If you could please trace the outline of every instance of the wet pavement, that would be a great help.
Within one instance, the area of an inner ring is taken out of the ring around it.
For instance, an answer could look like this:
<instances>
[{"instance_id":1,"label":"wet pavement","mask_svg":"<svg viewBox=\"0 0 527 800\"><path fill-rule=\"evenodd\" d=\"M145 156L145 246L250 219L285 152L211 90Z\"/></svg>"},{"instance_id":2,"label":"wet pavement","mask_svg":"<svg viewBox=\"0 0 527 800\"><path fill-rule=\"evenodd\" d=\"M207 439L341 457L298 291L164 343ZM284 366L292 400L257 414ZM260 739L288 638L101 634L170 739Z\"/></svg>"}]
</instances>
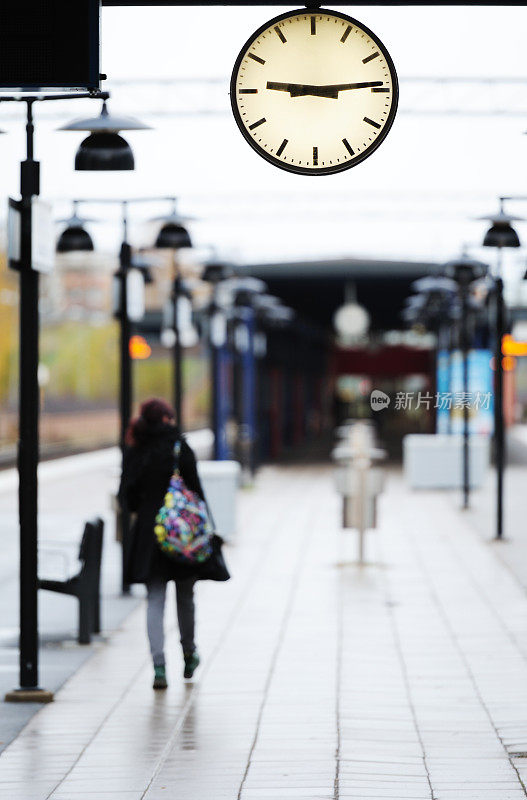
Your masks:
<instances>
[{"instance_id":1,"label":"wet pavement","mask_svg":"<svg viewBox=\"0 0 527 800\"><path fill-rule=\"evenodd\" d=\"M408 492L398 472L391 472L381 506L379 531L368 534L366 566L355 564L356 534L339 531L340 510L329 467L287 467L263 468L253 489L241 492L238 540L225 551L234 577L228 584L203 583L198 586L198 641L203 661L192 682L183 682L178 640L174 627L173 598L169 598L168 691L154 694L144 626L144 608L139 606L62 688L54 703L41 709L0 758L0 795L19 800L139 800L225 798L236 800L344 799L441 800L513 800L526 796L527 764L527 599L521 585L459 508L454 493Z\"/></svg>"}]
</instances>

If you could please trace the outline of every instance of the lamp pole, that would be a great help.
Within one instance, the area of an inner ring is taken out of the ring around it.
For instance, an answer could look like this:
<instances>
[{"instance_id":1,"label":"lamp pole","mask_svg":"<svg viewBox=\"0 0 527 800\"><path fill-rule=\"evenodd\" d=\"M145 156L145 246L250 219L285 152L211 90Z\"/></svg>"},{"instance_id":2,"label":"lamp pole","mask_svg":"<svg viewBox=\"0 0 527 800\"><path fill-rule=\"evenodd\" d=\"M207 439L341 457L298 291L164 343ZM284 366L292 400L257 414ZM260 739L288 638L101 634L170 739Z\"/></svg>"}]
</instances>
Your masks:
<instances>
[{"instance_id":1,"label":"lamp pole","mask_svg":"<svg viewBox=\"0 0 527 800\"><path fill-rule=\"evenodd\" d=\"M230 453L227 435L227 427L229 412L229 392L227 371L229 354L227 348L227 308L223 308L219 301L219 284L233 273L229 265L218 262L211 262L206 265L201 279L211 284L212 292L210 301L207 309L208 327L208 336L210 353L211 397L211 422L214 435L214 460L225 460L230 457Z\"/></svg>"},{"instance_id":2,"label":"lamp pole","mask_svg":"<svg viewBox=\"0 0 527 800\"><path fill-rule=\"evenodd\" d=\"M464 398L463 409L463 509L469 509L470 481L470 462L469 439L469 409L468 405L469 383L469 350L468 317L469 312L468 301L468 286L464 283L460 284L461 296L461 320L460 341L462 354L463 366L463 394Z\"/></svg>"},{"instance_id":3,"label":"lamp pole","mask_svg":"<svg viewBox=\"0 0 527 800\"><path fill-rule=\"evenodd\" d=\"M230 452L227 435L227 427L229 412L228 378L227 374L228 364L227 335L227 321L226 312L213 302L209 311L212 389L212 424L214 435L214 460L225 460L230 458Z\"/></svg>"},{"instance_id":4,"label":"lamp pole","mask_svg":"<svg viewBox=\"0 0 527 800\"><path fill-rule=\"evenodd\" d=\"M213 297L208 309L210 360L211 388L211 419L214 438L213 452L214 460L221 460L221 452L222 448L221 441L221 411L219 406L220 392L220 359L219 352L222 345L213 326L218 326L225 322L225 330L220 333L226 335L226 320L220 317L221 312Z\"/></svg>"},{"instance_id":5,"label":"lamp pole","mask_svg":"<svg viewBox=\"0 0 527 800\"><path fill-rule=\"evenodd\" d=\"M32 236L32 199L40 194L40 164L34 157L34 133L33 106L36 101L71 99L73 95L58 95L22 96L0 96L0 102L26 102L26 159L21 162L20 183L21 200L18 205L20 216L20 357L18 467L19 480L18 501L19 506L20 574L19 590L20 604L19 669L19 688L7 693L4 700L12 702L49 702L53 700L53 693L39 687L38 582L38 473L39 451L39 396L38 373L39 349L39 273L33 267ZM108 93L89 92L75 95L76 98L108 97Z\"/></svg>"},{"instance_id":6,"label":"lamp pole","mask_svg":"<svg viewBox=\"0 0 527 800\"><path fill-rule=\"evenodd\" d=\"M495 315L495 342L494 429L496 476L496 525L495 540L502 540L504 532L504 505L503 501L505 460L505 431L503 409L503 364L502 343L505 330L505 306L504 302L502 268L502 248L520 248L520 241L517 233L511 223L522 218L507 215L504 210L504 200L527 200L525 196L499 197L500 208L497 214L480 218L488 220L492 223L491 228L485 234L483 246L496 248L498 253L496 272L494 280Z\"/></svg>"},{"instance_id":7,"label":"lamp pole","mask_svg":"<svg viewBox=\"0 0 527 800\"><path fill-rule=\"evenodd\" d=\"M173 326L174 336L173 359L173 389L174 407L176 418L176 423L180 430L183 431L182 400L182 351L179 318L179 301L181 294L181 278L176 251L173 251L173 259L174 271L172 297L173 305Z\"/></svg>"},{"instance_id":8,"label":"lamp pole","mask_svg":"<svg viewBox=\"0 0 527 800\"><path fill-rule=\"evenodd\" d=\"M184 223L186 219L180 217L177 211L177 199L172 196L173 208L172 214L156 219L164 223L159 232L154 245L155 249L166 249L171 251L173 271L172 286L172 299L173 311L172 315L174 337L173 356L173 399L177 425L182 431L183 427L182 398L183 392L181 335L179 321L179 302L182 292L182 282L180 265L178 261L178 250L192 247L192 241Z\"/></svg>"},{"instance_id":9,"label":"lamp pole","mask_svg":"<svg viewBox=\"0 0 527 800\"><path fill-rule=\"evenodd\" d=\"M123 200L122 207L123 239L120 250L119 259L119 268L115 276L118 282L119 291L118 315L120 330L120 371L119 394L120 422L120 435L119 439L121 454L121 462L123 466L126 450L126 432L131 418L132 398L132 365L130 351L131 325L128 309L128 275L131 264L132 253L128 238L128 209L127 202ZM125 498L121 498L121 535L122 579L122 593L127 595L130 591L130 586L126 583L125 574L129 547L130 515Z\"/></svg>"},{"instance_id":10,"label":"lamp pole","mask_svg":"<svg viewBox=\"0 0 527 800\"><path fill-rule=\"evenodd\" d=\"M470 425L469 404L470 400L469 385L469 361L470 339L469 333L470 287L476 281L484 277L487 273L487 265L471 258L464 252L461 257L445 264L445 273L448 278L453 280L457 286L461 307L461 314L459 338L459 344L462 354L463 415L462 482L463 498L462 509L469 509L470 485Z\"/></svg>"},{"instance_id":11,"label":"lamp pole","mask_svg":"<svg viewBox=\"0 0 527 800\"><path fill-rule=\"evenodd\" d=\"M124 200L122 205L123 213L123 240L120 248L119 261L119 268L116 273L116 277L119 281L119 294L118 315L120 326L120 396L119 400L120 414L120 447L123 454L125 449L125 435L131 417L132 397L132 374L130 350L131 325L128 310L128 272L131 266L132 253L128 238L127 204Z\"/></svg>"},{"instance_id":12,"label":"lamp pole","mask_svg":"<svg viewBox=\"0 0 527 800\"><path fill-rule=\"evenodd\" d=\"M254 311L250 304L250 300L246 292L239 292L236 301L236 319L234 333L238 378L236 388L239 420L238 437L239 455L245 481L250 481L254 473L255 413L255 380L256 376L254 358Z\"/></svg>"},{"instance_id":13,"label":"lamp pole","mask_svg":"<svg viewBox=\"0 0 527 800\"><path fill-rule=\"evenodd\" d=\"M503 539L504 512L503 505L504 473L505 463L505 443L503 405L503 364L502 345L504 333L504 308L502 266L502 249L498 248L497 274L495 281L496 327L495 356L495 394L494 413L495 435L496 483L497 496L496 509L496 530L495 539Z\"/></svg>"},{"instance_id":14,"label":"lamp pole","mask_svg":"<svg viewBox=\"0 0 527 800\"><path fill-rule=\"evenodd\" d=\"M34 146L33 102L28 99L26 126L26 159L21 164L21 202L20 206L21 226L20 253L20 355L19 436L18 459L19 482L20 556L20 687L35 692L39 692L38 655L38 481L37 472L39 457L39 393L37 376L39 355L39 273L32 268L32 198L39 195L39 162L34 160Z\"/></svg>"},{"instance_id":15,"label":"lamp pole","mask_svg":"<svg viewBox=\"0 0 527 800\"><path fill-rule=\"evenodd\" d=\"M245 481L251 482L255 469L256 419L256 376L255 353L255 331L256 317L254 300L256 296L264 291L266 287L264 283L254 279L238 279L235 291L236 318L234 342L237 353L237 364L240 371L237 389L239 393L238 398L239 417L238 440L240 458Z\"/></svg>"}]
</instances>

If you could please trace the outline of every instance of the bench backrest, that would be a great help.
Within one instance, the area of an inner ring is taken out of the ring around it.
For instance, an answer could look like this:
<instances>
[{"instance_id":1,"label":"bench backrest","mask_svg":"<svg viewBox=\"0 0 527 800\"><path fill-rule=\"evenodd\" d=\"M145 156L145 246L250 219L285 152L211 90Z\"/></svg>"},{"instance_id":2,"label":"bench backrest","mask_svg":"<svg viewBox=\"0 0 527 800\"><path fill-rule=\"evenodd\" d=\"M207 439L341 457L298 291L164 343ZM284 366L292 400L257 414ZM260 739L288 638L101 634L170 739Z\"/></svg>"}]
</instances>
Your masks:
<instances>
[{"instance_id":1,"label":"bench backrest","mask_svg":"<svg viewBox=\"0 0 527 800\"><path fill-rule=\"evenodd\" d=\"M104 524L103 520L99 518L94 519L86 522L80 546L79 555L79 559L82 563L81 573L89 573L94 576L99 576L102 556L103 534Z\"/></svg>"}]
</instances>

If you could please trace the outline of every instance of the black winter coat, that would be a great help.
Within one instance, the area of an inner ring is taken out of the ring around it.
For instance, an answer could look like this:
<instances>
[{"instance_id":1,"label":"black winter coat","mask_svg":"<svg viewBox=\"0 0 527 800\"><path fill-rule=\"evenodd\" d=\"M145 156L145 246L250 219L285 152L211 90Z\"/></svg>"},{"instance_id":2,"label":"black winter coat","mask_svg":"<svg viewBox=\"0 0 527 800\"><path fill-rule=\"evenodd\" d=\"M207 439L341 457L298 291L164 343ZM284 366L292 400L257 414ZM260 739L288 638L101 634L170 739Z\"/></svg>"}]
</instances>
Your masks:
<instances>
[{"instance_id":1,"label":"black winter coat","mask_svg":"<svg viewBox=\"0 0 527 800\"><path fill-rule=\"evenodd\" d=\"M124 580L127 584L144 583L157 577L167 580L190 577L195 575L193 568L177 564L162 553L157 544L154 532L155 518L163 502L175 464L174 447L177 440L181 441L179 460L180 473L187 487L204 499L203 490L198 476L194 452L174 426L163 423L154 430L145 442L129 448L125 455L119 494L121 505L126 504L130 512L135 512L137 516L131 528L128 552L125 558Z\"/></svg>"}]
</instances>

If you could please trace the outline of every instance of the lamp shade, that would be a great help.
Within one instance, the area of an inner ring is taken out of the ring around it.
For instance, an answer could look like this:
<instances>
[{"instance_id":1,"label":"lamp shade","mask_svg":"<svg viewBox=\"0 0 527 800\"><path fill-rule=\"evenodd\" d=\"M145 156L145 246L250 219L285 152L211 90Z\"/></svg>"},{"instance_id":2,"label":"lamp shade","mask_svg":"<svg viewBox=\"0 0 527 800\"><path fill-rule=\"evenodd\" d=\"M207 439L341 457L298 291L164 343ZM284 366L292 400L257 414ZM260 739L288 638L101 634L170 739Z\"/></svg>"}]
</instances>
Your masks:
<instances>
[{"instance_id":1,"label":"lamp shade","mask_svg":"<svg viewBox=\"0 0 527 800\"><path fill-rule=\"evenodd\" d=\"M230 265L220 262L212 262L205 265L201 280L214 284L226 279L232 275L232 268Z\"/></svg>"},{"instance_id":2,"label":"lamp shade","mask_svg":"<svg viewBox=\"0 0 527 800\"><path fill-rule=\"evenodd\" d=\"M404 322L411 324L415 323L419 317L419 312L417 308L411 307L407 307L402 309L400 315Z\"/></svg>"},{"instance_id":3,"label":"lamp shade","mask_svg":"<svg viewBox=\"0 0 527 800\"><path fill-rule=\"evenodd\" d=\"M67 227L61 234L57 242L56 249L57 253L64 253L80 251L94 251L94 246L91 237L87 231L79 224L75 224Z\"/></svg>"},{"instance_id":4,"label":"lamp shade","mask_svg":"<svg viewBox=\"0 0 527 800\"><path fill-rule=\"evenodd\" d=\"M459 258L448 262L445 266L445 272L446 276L453 279L460 285L467 285L484 277L488 271L488 266L482 262L471 258L468 256L464 255Z\"/></svg>"},{"instance_id":5,"label":"lamp shade","mask_svg":"<svg viewBox=\"0 0 527 800\"><path fill-rule=\"evenodd\" d=\"M83 118L75 120L59 129L65 131L87 131L91 134L81 143L75 158L75 169L79 171L100 171L115 170L121 171L134 169L134 159L132 151L129 145L123 137L119 136L119 132L123 130L144 130L150 127L131 117L110 115L104 101L100 116L93 118Z\"/></svg>"},{"instance_id":6,"label":"lamp shade","mask_svg":"<svg viewBox=\"0 0 527 800\"><path fill-rule=\"evenodd\" d=\"M502 206L497 214L480 217L481 220L487 220L491 223L491 227L484 236L483 246L500 248L507 247L520 247L519 237L511 223L523 219L520 217L512 216L506 213Z\"/></svg>"},{"instance_id":7,"label":"lamp shade","mask_svg":"<svg viewBox=\"0 0 527 800\"><path fill-rule=\"evenodd\" d=\"M127 141L116 133L93 133L81 142L75 157L75 171L120 171L133 170L135 166L133 153Z\"/></svg>"},{"instance_id":8,"label":"lamp shade","mask_svg":"<svg viewBox=\"0 0 527 800\"><path fill-rule=\"evenodd\" d=\"M192 247L190 236L186 228L180 223L168 221L161 228L156 239L155 248L164 249L175 249L188 248Z\"/></svg>"},{"instance_id":9,"label":"lamp shade","mask_svg":"<svg viewBox=\"0 0 527 800\"><path fill-rule=\"evenodd\" d=\"M282 301L277 297L267 294L254 294L253 306L259 310L265 311L271 308L275 308L282 305Z\"/></svg>"},{"instance_id":10,"label":"lamp shade","mask_svg":"<svg viewBox=\"0 0 527 800\"><path fill-rule=\"evenodd\" d=\"M441 276L425 276L425 277L418 279L412 283L412 289L417 292L429 292L433 291L448 292L457 292L457 284L452 279Z\"/></svg>"},{"instance_id":11,"label":"lamp shade","mask_svg":"<svg viewBox=\"0 0 527 800\"><path fill-rule=\"evenodd\" d=\"M483 243L484 247L511 248L516 248L520 247L520 241L517 233L509 222L494 222L490 229L486 232Z\"/></svg>"},{"instance_id":12,"label":"lamp shade","mask_svg":"<svg viewBox=\"0 0 527 800\"><path fill-rule=\"evenodd\" d=\"M133 117L123 116L111 115L108 110L106 103L104 101L100 115L96 117L82 118L77 119L59 128L62 131L86 131L99 134L106 133L117 133L124 130L147 130L151 128Z\"/></svg>"},{"instance_id":13,"label":"lamp shade","mask_svg":"<svg viewBox=\"0 0 527 800\"><path fill-rule=\"evenodd\" d=\"M145 285L148 285L154 283L154 279L152 271L153 263L139 254L132 254L130 267L137 270L142 274Z\"/></svg>"},{"instance_id":14,"label":"lamp shade","mask_svg":"<svg viewBox=\"0 0 527 800\"><path fill-rule=\"evenodd\" d=\"M273 322L283 324L291 321L295 318L295 313L293 309L289 307L285 306L277 306L268 310L268 318Z\"/></svg>"}]
</instances>

